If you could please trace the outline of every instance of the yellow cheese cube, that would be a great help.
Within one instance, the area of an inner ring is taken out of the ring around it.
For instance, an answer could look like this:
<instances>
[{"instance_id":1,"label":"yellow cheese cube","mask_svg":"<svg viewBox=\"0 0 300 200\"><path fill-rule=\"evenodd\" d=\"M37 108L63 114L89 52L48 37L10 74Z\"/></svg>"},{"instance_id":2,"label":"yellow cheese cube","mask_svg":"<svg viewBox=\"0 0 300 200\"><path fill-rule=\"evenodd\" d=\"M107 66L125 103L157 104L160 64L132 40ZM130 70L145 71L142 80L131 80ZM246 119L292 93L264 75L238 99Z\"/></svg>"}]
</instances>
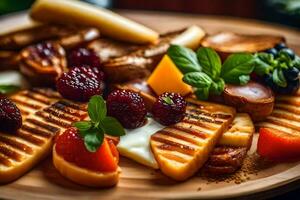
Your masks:
<instances>
[{"instance_id":1,"label":"yellow cheese cube","mask_svg":"<svg viewBox=\"0 0 300 200\"><path fill-rule=\"evenodd\" d=\"M173 62L169 57L169 56L165 55L151 75L147 81L148 85L152 88L157 95L159 95L165 92L172 92L179 93L184 96L185 95L192 92L192 88L188 85L182 81L183 75Z\"/></svg>"}]
</instances>

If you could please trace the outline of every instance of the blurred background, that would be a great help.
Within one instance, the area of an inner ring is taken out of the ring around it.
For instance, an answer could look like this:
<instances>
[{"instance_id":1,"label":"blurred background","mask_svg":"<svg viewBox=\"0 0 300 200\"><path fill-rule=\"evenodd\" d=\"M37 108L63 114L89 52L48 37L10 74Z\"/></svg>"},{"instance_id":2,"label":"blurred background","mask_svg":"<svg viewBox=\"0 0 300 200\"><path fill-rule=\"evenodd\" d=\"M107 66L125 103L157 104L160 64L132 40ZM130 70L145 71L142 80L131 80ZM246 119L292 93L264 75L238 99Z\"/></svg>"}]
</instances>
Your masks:
<instances>
[{"instance_id":1,"label":"blurred background","mask_svg":"<svg viewBox=\"0 0 300 200\"><path fill-rule=\"evenodd\" d=\"M191 13L196 14L219 15L223 15L247 18L251 18L269 21L283 24L298 27L300 27L300 0L85 0L85 1L105 7L115 9L133 9L146 10L167 11ZM26 9L28 9L35 0L0 0L0 14L2 15Z\"/></svg>"}]
</instances>

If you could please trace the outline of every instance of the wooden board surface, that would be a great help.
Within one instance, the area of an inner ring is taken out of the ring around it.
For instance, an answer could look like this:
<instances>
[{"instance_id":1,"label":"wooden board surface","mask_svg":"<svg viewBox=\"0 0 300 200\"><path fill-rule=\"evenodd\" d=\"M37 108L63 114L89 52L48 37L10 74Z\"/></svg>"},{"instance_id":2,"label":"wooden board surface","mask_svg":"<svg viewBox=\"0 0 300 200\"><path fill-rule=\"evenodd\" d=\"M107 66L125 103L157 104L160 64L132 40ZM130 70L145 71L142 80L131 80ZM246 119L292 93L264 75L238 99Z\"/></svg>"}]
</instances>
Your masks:
<instances>
[{"instance_id":1,"label":"wooden board surface","mask_svg":"<svg viewBox=\"0 0 300 200\"><path fill-rule=\"evenodd\" d=\"M291 183L300 179L300 163L278 164L279 165L261 163L255 155L255 151L257 135L255 135L252 147L243 169L234 175L220 179L205 176L200 173L184 183L177 183L167 178L158 171L147 168L127 159L121 159L122 172L120 181L117 187L108 189L91 189L77 185L67 180L60 176L53 166L50 158L44 161L38 166L18 180L10 184L0 186L0 198L9 199L108 199L133 199L137 198L142 199L189 199L214 199L243 197L253 195L257 197L261 197L261 192L272 191L263 194L271 195L279 193L290 188L294 188L297 185ZM215 17L191 15L185 15L166 13L120 11L120 13L130 18L147 25L161 32L175 30L193 24L201 25L208 33L213 33L221 31L232 31L240 33L256 34L263 33L284 35L289 45L300 53L300 32L286 27L272 25L250 20L235 19L223 17ZM2 33L17 27L26 25L28 21L26 14L20 14L11 16L0 21Z\"/></svg>"}]
</instances>

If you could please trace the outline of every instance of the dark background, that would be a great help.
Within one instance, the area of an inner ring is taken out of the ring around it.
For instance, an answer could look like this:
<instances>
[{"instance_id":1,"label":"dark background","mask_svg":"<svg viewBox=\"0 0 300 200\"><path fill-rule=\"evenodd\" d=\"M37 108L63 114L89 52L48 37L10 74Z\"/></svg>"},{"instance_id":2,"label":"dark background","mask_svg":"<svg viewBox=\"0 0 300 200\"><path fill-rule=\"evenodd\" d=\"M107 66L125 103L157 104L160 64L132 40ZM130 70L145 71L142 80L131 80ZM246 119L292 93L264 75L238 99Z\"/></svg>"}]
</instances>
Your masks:
<instances>
[{"instance_id":1,"label":"dark background","mask_svg":"<svg viewBox=\"0 0 300 200\"><path fill-rule=\"evenodd\" d=\"M300 28L300 0L86 0L101 6L115 9L129 9L150 10L163 11L180 12L197 14L218 15L224 15L245 18L251 18L279 23ZM0 0L0 15L6 14L26 9L28 9L35 0ZM300 189L271 199L275 200L288 199L300 199Z\"/></svg>"}]
</instances>

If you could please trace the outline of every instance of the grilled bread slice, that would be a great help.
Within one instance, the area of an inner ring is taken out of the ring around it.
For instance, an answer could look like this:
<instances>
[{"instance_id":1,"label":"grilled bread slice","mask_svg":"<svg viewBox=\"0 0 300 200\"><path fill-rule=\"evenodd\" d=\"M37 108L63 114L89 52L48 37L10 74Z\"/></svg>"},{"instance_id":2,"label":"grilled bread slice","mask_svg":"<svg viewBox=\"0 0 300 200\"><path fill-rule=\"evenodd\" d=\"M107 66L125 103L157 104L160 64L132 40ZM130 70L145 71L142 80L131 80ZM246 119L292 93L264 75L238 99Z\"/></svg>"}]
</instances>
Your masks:
<instances>
[{"instance_id":1,"label":"grilled bread slice","mask_svg":"<svg viewBox=\"0 0 300 200\"><path fill-rule=\"evenodd\" d=\"M62 99L59 94L49 89L34 89L30 90L22 91L12 96L11 99L16 103L22 114L23 120L23 126L14 134L4 133L0 132L0 183L6 183L14 180L20 177L30 169L37 163L44 158L50 153L55 135L60 133L70 126L73 122L81 120L87 116L85 104L78 104Z\"/></svg>"},{"instance_id":2,"label":"grilled bread slice","mask_svg":"<svg viewBox=\"0 0 300 200\"><path fill-rule=\"evenodd\" d=\"M251 147L253 135L255 130L253 123L249 115L245 113L237 113L231 125L229 130L224 133L219 141L218 145L214 149L210 155L208 161L206 162L204 170L214 175L232 173L239 169L242 165L245 158L247 154L248 149Z\"/></svg>"},{"instance_id":3,"label":"grilled bread slice","mask_svg":"<svg viewBox=\"0 0 300 200\"><path fill-rule=\"evenodd\" d=\"M187 113L184 119L180 122L172 126L162 129L151 136L150 144L155 158L158 163L160 168L164 174L176 180L181 181L186 180L198 171L204 164L207 160L214 147L223 133L227 130L235 115L235 109L230 107L206 102L199 101L189 98L187 100L188 104L187 109Z\"/></svg>"},{"instance_id":4,"label":"grilled bread slice","mask_svg":"<svg viewBox=\"0 0 300 200\"><path fill-rule=\"evenodd\" d=\"M269 116L263 121L255 124L255 126L259 128L262 127L272 128L278 130L288 133L288 134L297 135L299 136L300 132L300 90L298 90L298 91L294 96L290 95L284 95L276 97L276 100L274 108L272 114Z\"/></svg>"}]
</instances>

